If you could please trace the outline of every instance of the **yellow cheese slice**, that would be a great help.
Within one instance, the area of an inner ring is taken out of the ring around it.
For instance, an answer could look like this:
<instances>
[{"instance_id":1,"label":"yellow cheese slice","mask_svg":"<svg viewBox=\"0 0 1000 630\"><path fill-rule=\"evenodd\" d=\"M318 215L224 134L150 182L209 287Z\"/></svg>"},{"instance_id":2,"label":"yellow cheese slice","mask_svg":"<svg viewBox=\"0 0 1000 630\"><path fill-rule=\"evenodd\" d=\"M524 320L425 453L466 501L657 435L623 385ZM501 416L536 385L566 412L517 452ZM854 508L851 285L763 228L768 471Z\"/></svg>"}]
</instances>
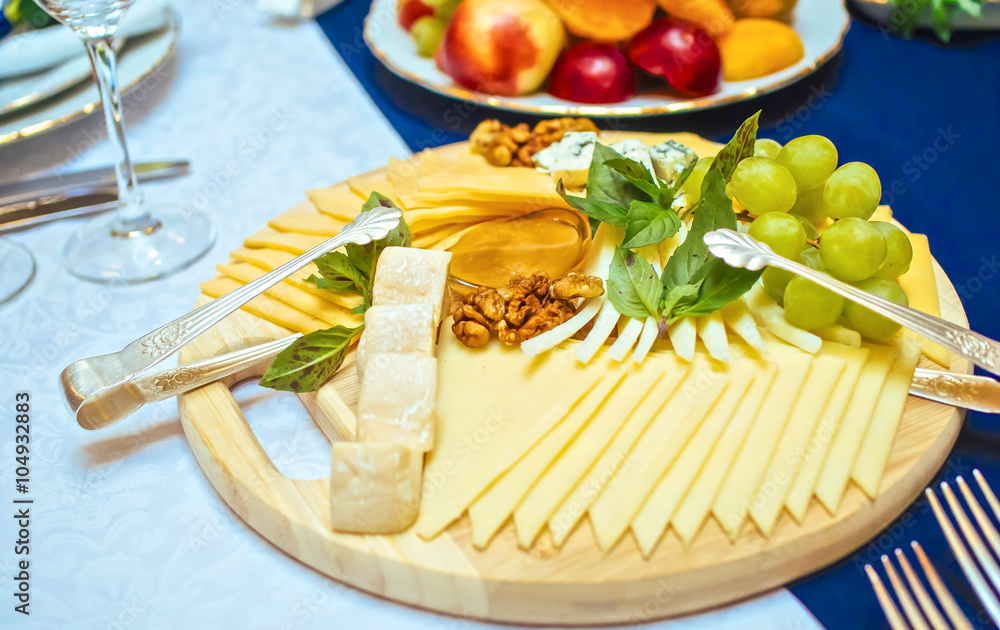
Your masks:
<instances>
[{"instance_id":1,"label":"yellow cheese slice","mask_svg":"<svg viewBox=\"0 0 1000 630\"><path fill-rule=\"evenodd\" d=\"M300 234L291 232L279 232L271 228L265 227L245 239L243 244L247 247L272 249L287 252L299 256L329 239L321 236Z\"/></svg>"},{"instance_id":2,"label":"yellow cheese slice","mask_svg":"<svg viewBox=\"0 0 1000 630\"><path fill-rule=\"evenodd\" d=\"M846 365L846 361L825 351L814 359L805 384L796 401L759 486L750 498L749 516L765 536L770 535L779 515L801 461L802 455L837 382Z\"/></svg>"},{"instance_id":3,"label":"yellow cheese slice","mask_svg":"<svg viewBox=\"0 0 1000 630\"><path fill-rule=\"evenodd\" d=\"M643 364L655 361L655 357L661 354L673 364L654 388L642 400L624 422L621 428L601 455L586 472L586 476L576 483L568 497L562 502L549 519L548 526L552 539L557 546L561 546L605 487L616 475L626 461L637 440L676 392L679 385L690 369L690 363L671 353L651 353Z\"/></svg>"},{"instance_id":4,"label":"yellow cheese slice","mask_svg":"<svg viewBox=\"0 0 1000 630\"><path fill-rule=\"evenodd\" d=\"M414 530L423 538L432 538L460 516L485 489L512 466L562 419L606 373L604 363L581 366L572 356L577 342L570 342L555 350L536 357L528 357L518 348L510 348L495 342L476 350L466 348L450 334L442 334L438 348L438 398L435 448L428 454L425 467L422 509Z\"/></svg>"},{"instance_id":5,"label":"yellow cheese slice","mask_svg":"<svg viewBox=\"0 0 1000 630\"><path fill-rule=\"evenodd\" d=\"M908 233L913 250L913 256L909 270L899 278L899 283L906 293L910 307L940 318L940 301L931 253L930 253L927 235ZM946 368L950 368L950 352L938 344L927 340L923 340L923 352L927 357Z\"/></svg>"},{"instance_id":6,"label":"yellow cheese slice","mask_svg":"<svg viewBox=\"0 0 1000 630\"><path fill-rule=\"evenodd\" d=\"M394 187L390 181L384 169L380 169L375 171L350 177L346 180L352 192L353 192L365 201L370 197L373 192L377 192L389 198L398 206L400 201L395 197Z\"/></svg>"},{"instance_id":7,"label":"yellow cheese slice","mask_svg":"<svg viewBox=\"0 0 1000 630\"><path fill-rule=\"evenodd\" d=\"M885 346L872 344L867 346L870 353L859 377L857 385L839 428L830 446L829 452L818 479L814 493L824 507L832 514L836 513L855 461L870 422L891 365L895 349Z\"/></svg>"},{"instance_id":8,"label":"yellow cheese slice","mask_svg":"<svg viewBox=\"0 0 1000 630\"><path fill-rule=\"evenodd\" d=\"M651 492L721 396L730 379L724 367L697 354L691 370L680 386L677 394L670 399L647 429L628 456L628 465L622 467L597 498L588 511L598 544L602 550L608 551L618 542Z\"/></svg>"},{"instance_id":9,"label":"yellow cheese slice","mask_svg":"<svg viewBox=\"0 0 1000 630\"><path fill-rule=\"evenodd\" d=\"M306 281L310 274L318 272L314 265L310 264L286 278L283 282L294 288L309 293L347 310L351 310L361 304L363 299L359 296L344 294L325 289L321 289L311 282ZM266 270L247 262L226 262L215 266L220 273L243 283L249 283L266 274ZM266 251L264 250L247 250L251 251ZM291 260L291 255L286 254Z\"/></svg>"},{"instance_id":10,"label":"yellow cheese slice","mask_svg":"<svg viewBox=\"0 0 1000 630\"><path fill-rule=\"evenodd\" d=\"M317 319L309 314L288 305L263 293L244 304L241 309L276 325L304 334L329 327L327 322ZM227 278L218 278L201 283L199 286L203 294L212 298L218 298L238 287L239 283Z\"/></svg>"},{"instance_id":11,"label":"yellow cheese slice","mask_svg":"<svg viewBox=\"0 0 1000 630\"><path fill-rule=\"evenodd\" d=\"M453 246L464 233L476 225L474 224L462 223L446 225L442 227L419 233L413 233L411 246L423 249L432 249L444 251Z\"/></svg>"},{"instance_id":12,"label":"yellow cheese slice","mask_svg":"<svg viewBox=\"0 0 1000 630\"><path fill-rule=\"evenodd\" d=\"M346 222L352 220L360 210L366 199L354 193L345 182L328 188L311 189L305 192L309 201L321 212L332 217Z\"/></svg>"},{"instance_id":13,"label":"yellow cheese slice","mask_svg":"<svg viewBox=\"0 0 1000 630\"><path fill-rule=\"evenodd\" d=\"M529 547L557 509L593 464L598 461L618 433L629 420L644 399L649 396L654 388L675 387L679 378L671 385L666 373L683 373L687 368L673 353L658 353L649 356L645 362L634 366L625 379L614 391L595 416L531 489L514 512L514 521L521 546Z\"/></svg>"},{"instance_id":14,"label":"yellow cheese slice","mask_svg":"<svg viewBox=\"0 0 1000 630\"><path fill-rule=\"evenodd\" d=\"M295 256L286 252L276 250L241 247L230 252L230 256L235 260L252 265L263 272L269 272L292 260ZM314 284L305 280L311 275L320 275L317 268L314 264L310 263L291 275L288 279L295 279L302 282L296 286L330 301L339 306L352 310L361 304L363 299L359 296L341 293L319 288ZM259 276L252 274L248 269L234 269L228 275L244 282L249 282Z\"/></svg>"},{"instance_id":15,"label":"yellow cheese slice","mask_svg":"<svg viewBox=\"0 0 1000 630\"><path fill-rule=\"evenodd\" d=\"M899 340L897 351L860 449L851 471L851 479L871 498L875 498L907 399L914 372L920 355L921 344L917 338L905 334Z\"/></svg>"},{"instance_id":16,"label":"yellow cheese slice","mask_svg":"<svg viewBox=\"0 0 1000 630\"><path fill-rule=\"evenodd\" d=\"M719 524L734 539L738 535L750 509L750 498L759 486L772 455L796 402L801 395L813 358L810 354L771 341L767 346L772 360L780 365L779 372L748 432L747 436L734 461L712 505L712 512ZM777 357L778 353L784 353L784 357Z\"/></svg>"},{"instance_id":17,"label":"yellow cheese slice","mask_svg":"<svg viewBox=\"0 0 1000 630\"><path fill-rule=\"evenodd\" d=\"M286 212L268 221L267 225L280 232L292 232L296 233L321 236L329 238L339 234L347 223L343 221L318 212L310 207L310 210L300 210L294 209Z\"/></svg>"},{"instance_id":18,"label":"yellow cheese slice","mask_svg":"<svg viewBox=\"0 0 1000 630\"><path fill-rule=\"evenodd\" d=\"M801 523L804 517L824 463L858 385L858 381L868 358L869 353L868 349L857 349L853 356L843 355L847 363L808 443L802 456L802 461L785 502L785 507L797 522ZM830 347L845 348L832 343Z\"/></svg>"},{"instance_id":19,"label":"yellow cheese slice","mask_svg":"<svg viewBox=\"0 0 1000 630\"><path fill-rule=\"evenodd\" d=\"M549 467L595 416L612 393L629 371L620 364L616 367L611 366L607 375L575 405L567 415L508 471L501 477L470 506L468 511L472 527L473 543L480 548L485 547L536 482L543 476ZM530 539L525 546L530 546Z\"/></svg>"},{"instance_id":20,"label":"yellow cheese slice","mask_svg":"<svg viewBox=\"0 0 1000 630\"><path fill-rule=\"evenodd\" d=\"M644 555L649 556L664 533L672 517L694 480L701 472L711 450L727 426L754 379L754 372L758 366L754 362L742 361L730 369L730 383L695 433L649 496L631 523L631 529Z\"/></svg>"},{"instance_id":21,"label":"yellow cheese slice","mask_svg":"<svg viewBox=\"0 0 1000 630\"><path fill-rule=\"evenodd\" d=\"M284 283L280 283L264 291L266 295L308 315L312 319L317 319L326 323L318 329L340 325L353 328L361 324L363 320L362 315L352 314L347 310L317 296L294 288ZM200 285L203 292L212 297L219 297L232 291L246 284L230 277L220 277L205 282ZM266 312L261 316L268 321L272 321Z\"/></svg>"},{"instance_id":22,"label":"yellow cheese slice","mask_svg":"<svg viewBox=\"0 0 1000 630\"><path fill-rule=\"evenodd\" d=\"M752 425L781 368L778 363L759 361L755 363L756 376L754 381L708 457L693 484L671 520L671 526L685 544L690 544L706 519L728 473L731 469Z\"/></svg>"}]
</instances>

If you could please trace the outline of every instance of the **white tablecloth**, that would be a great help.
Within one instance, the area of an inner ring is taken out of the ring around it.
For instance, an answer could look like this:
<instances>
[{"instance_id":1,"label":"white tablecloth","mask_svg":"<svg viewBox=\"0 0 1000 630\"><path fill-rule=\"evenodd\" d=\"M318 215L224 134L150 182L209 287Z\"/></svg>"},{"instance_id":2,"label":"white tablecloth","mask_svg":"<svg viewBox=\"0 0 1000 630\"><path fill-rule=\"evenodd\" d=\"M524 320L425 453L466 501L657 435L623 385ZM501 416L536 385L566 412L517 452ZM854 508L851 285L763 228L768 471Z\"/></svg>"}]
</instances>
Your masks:
<instances>
[{"instance_id":1,"label":"white tablecloth","mask_svg":"<svg viewBox=\"0 0 1000 630\"><path fill-rule=\"evenodd\" d=\"M197 283L211 275L214 264L269 218L300 200L307 188L330 184L385 163L390 156L405 156L407 151L314 24L272 23L243 0L176 0L183 24L177 58L128 99L129 141L136 160L183 156L193 161L193 176L144 188L148 199L171 201L207 211L219 229L213 252L189 269L159 282L127 287L93 285L74 279L60 265L61 247L78 222L54 224L9 237L30 247L38 259L38 275L26 294L0 310L0 501L10 506L14 497L32 497L30 535L31 616L15 613L14 578L18 571L13 549L18 527L10 516L0 519L0 628L329 628L472 629L492 627L411 609L344 587L292 560L257 535L228 509L201 473L187 445L172 400L146 409L119 425L94 434L79 428L63 404L56 380L61 369L75 359L117 350L148 330L187 311L198 294ZM303 478L324 476L329 470L328 445L292 396L246 385L237 392L262 443L284 473ZM11 179L36 170L79 168L109 163L110 152L99 116L11 147L0 147L0 179ZM819 625L786 590L706 615L646 626L659 629L815 628ZM23 390L31 395L30 493L15 495L14 395Z\"/></svg>"}]
</instances>

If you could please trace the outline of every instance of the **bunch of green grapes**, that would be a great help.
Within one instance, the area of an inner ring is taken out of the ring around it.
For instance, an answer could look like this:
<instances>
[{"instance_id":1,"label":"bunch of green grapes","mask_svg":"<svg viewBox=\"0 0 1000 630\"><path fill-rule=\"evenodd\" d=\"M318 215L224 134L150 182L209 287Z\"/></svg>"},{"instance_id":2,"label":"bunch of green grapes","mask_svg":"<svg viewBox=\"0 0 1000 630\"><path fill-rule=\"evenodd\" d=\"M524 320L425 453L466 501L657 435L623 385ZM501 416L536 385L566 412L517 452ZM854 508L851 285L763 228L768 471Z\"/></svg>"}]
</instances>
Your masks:
<instances>
[{"instance_id":1,"label":"bunch of green grapes","mask_svg":"<svg viewBox=\"0 0 1000 630\"><path fill-rule=\"evenodd\" d=\"M869 165L855 162L837 167L838 157L836 147L826 137L811 135L794 139L783 147L773 140L757 140L754 157L743 159L733 172L729 190L754 218L748 233L782 256L797 261L878 296L903 304L908 302L896 279L909 269L912 256L911 244L905 233L893 224L869 220L877 208L881 195L881 185L877 174ZM783 306L788 322L806 330L819 329L839 322L871 339L883 339L895 333L900 326L883 317L803 278L779 269L767 268L761 278L765 292Z\"/></svg>"}]
</instances>

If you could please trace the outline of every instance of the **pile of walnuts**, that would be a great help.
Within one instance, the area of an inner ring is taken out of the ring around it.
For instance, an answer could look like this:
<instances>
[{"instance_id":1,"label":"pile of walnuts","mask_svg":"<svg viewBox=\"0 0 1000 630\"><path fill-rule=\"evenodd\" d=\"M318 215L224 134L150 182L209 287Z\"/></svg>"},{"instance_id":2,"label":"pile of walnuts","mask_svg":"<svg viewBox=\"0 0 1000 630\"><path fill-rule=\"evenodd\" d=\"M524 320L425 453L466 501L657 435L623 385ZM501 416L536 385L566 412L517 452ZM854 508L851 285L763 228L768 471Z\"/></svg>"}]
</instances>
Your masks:
<instances>
[{"instance_id":1,"label":"pile of walnuts","mask_svg":"<svg viewBox=\"0 0 1000 630\"><path fill-rule=\"evenodd\" d=\"M494 119L484 120L475 128L470 137L473 153L483 154L489 163L495 166L533 166L532 156L552 144L561 140L566 132L598 132L596 125L588 118L559 118L540 121L532 130L525 122L512 127Z\"/></svg>"},{"instance_id":2,"label":"pile of walnuts","mask_svg":"<svg viewBox=\"0 0 1000 630\"><path fill-rule=\"evenodd\" d=\"M475 349L484 346L494 332L505 345L514 346L551 329L566 321L576 313L575 299L597 297L605 293L602 279L593 276L570 274L553 281L545 274L536 274L526 277L513 279L508 286L499 289L481 288L466 295L462 301L454 304L452 314L454 320L452 331L465 346Z\"/></svg>"}]
</instances>

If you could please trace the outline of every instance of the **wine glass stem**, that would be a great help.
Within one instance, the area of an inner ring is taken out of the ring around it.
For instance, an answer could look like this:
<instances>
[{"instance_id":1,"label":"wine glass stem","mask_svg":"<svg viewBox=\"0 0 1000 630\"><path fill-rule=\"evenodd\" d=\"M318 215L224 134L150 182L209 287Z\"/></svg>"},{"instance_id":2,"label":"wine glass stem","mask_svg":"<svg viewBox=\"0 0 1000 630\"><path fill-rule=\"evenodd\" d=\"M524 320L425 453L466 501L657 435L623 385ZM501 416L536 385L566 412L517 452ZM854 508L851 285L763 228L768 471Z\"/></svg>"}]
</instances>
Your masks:
<instances>
[{"instance_id":1,"label":"wine glass stem","mask_svg":"<svg viewBox=\"0 0 1000 630\"><path fill-rule=\"evenodd\" d=\"M109 35L105 37L86 39L85 43L99 88L109 138L117 154L115 168L119 200L114 231L118 235L125 236L147 233L155 229L158 224L144 209L141 193L138 188L136 176L126 143L122 112L121 96L117 75L117 57L114 45L114 37Z\"/></svg>"}]
</instances>

